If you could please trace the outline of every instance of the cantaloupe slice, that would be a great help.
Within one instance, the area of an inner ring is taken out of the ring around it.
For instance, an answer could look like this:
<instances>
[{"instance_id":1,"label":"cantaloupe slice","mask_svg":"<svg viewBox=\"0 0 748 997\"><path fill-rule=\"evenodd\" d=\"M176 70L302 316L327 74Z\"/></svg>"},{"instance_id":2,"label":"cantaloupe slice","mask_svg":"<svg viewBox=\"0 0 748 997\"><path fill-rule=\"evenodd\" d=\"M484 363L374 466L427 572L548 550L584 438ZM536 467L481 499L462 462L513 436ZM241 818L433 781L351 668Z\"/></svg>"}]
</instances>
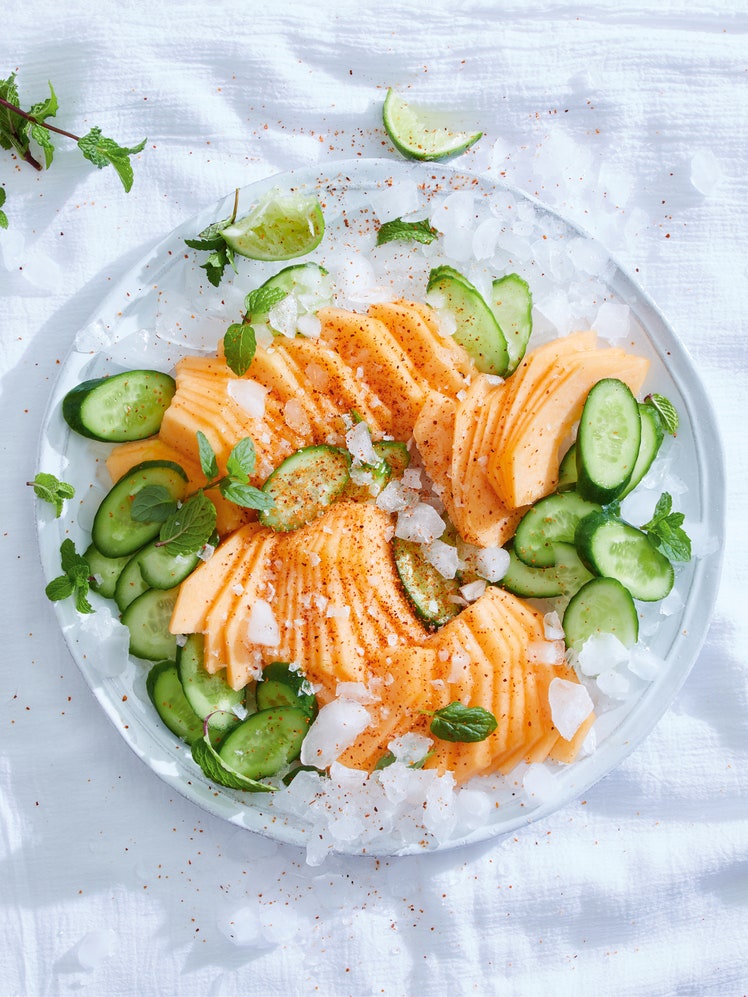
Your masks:
<instances>
[{"instance_id":1,"label":"cantaloupe slice","mask_svg":"<svg viewBox=\"0 0 748 997\"><path fill-rule=\"evenodd\" d=\"M321 340L331 345L354 371L360 371L361 378L367 382L392 412L391 434L397 439L406 440L410 438L413 426L423 404L429 384L418 372L410 358L384 324L373 317L335 308L323 308L318 316L322 324Z\"/></svg>"},{"instance_id":2,"label":"cantaloupe slice","mask_svg":"<svg viewBox=\"0 0 748 997\"><path fill-rule=\"evenodd\" d=\"M400 300L392 302L382 302L371 305L367 313L382 322L388 329L399 345L410 358L419 375L426 380L430 388L453 398L466 386L466 380L472 370L472 364L466 351L454 339L441 336L436 328L425 320L420 312L411 302Z\"/></svg>"},{"instance_id":3,"label":"cantaloupe slice","mask_svg":"<svg viewBox=\"0 0 748 997\"><path fill-rule=\"evenodd\" d=\"M571 429L580 416L588 392L597 381L606 377L616 377L628 384L634 394L639 394L650 365L646 359L629 355L617 348L592 349L570 350L563 354L548 352L545 373L537 365L525 367L525 380L529 378L527 371L534 371L534 385L515 393L511 400L503 397L500 424L503 428L496 431L488 451L486 466L487 476L497 495L508 508L519 508L531 504L554 490L558 481L559 450L568 439Z\"/></svg>"},{"instance_id":4,"label":"cantaloupe slice","mask_svg":"<svg viewBox=\"0 0 748 997\"><path fill-rule=\"evenodd\" d=\"M452 490L452 462L457 405L455 401L437 391L430 391L426 397L413 429L413 436L424 467L431 480L436 486L436 491L443 502L452 522L456 524L456 514Z\"/></svg>"},{"instance_id":5,"label":"cantaloupe slice","mask_svg":"<svg viewBox=\"0 0 748 997\"><path fill-rule=\"evenodd\" d=\"M463 538L470 543L483 547L502 546L513 534L521 515L517 509L507 507L500 499L488 476L485 438L491 409L490 398L499 386L493 385L485 376L479 375L472 380L464 398L458 402L456 410L451 474L454 523Z\"/></svg>"}]
</instances>

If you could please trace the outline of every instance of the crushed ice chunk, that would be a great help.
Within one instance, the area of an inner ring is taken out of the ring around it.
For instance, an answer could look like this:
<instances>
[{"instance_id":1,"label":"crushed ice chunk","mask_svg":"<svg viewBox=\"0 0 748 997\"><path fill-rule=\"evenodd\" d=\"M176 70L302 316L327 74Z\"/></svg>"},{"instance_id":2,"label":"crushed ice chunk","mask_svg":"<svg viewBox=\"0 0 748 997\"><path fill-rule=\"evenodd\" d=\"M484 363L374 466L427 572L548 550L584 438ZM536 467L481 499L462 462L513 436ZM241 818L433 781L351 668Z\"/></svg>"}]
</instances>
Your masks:
<instances>
[{"instance_id":1,"label":"crushed ice chunk","mask_svg":"<svg viewBox=\"0 0 748 997\"><path fill-rule=\"evenodd\" d=\"M318 768L326 768L348 747L354 742L359 735L372 721L371 713L360 703L344 699L336 699L322 707L309 729L303 742L300 756L302 764L313 765Z\"/></svg>"},{"instance_id":2,"label":"crushed ice chunk","mask_svg":"<svg viewBox=\"0 0 748 997\"><path fill-rule=\"evenodd\" d=\"M529 797L533 797L539 802L551 801L558 793L558 784L545 764L540 763L530 764L524 774L522 784L525 794Z\"/></svg>"},{"instance_id":3,"label":"crushed ice chunk","mask_svg":"<svg viewBox=\"0 0 748 997\"><path fill-rule=\"evenodd\" d=\"M247 625L247 638L251 643L255 643L263 646L274 647L280 643L280 630L271 606L266 600L256 599L252 606Z\"/></svg>"},{"instance_id":4,"label":"crushed ice chunk","mask_svg":"<svg viewBox=\"0 0 748 997\"><path fill-rule=\"evenodd\" d=\"M97 928L88 932L83 936L75 947L73 953L80 967L87 972L92 972L113 955L117 941L117 936L112 928Z\"/></svg>"},{"instance_id":5,"label":"crushed ice chunk","mask_svg":"<svg viewBox=\"0 0 748 997\"><path fill-rule=\"evenodd\" d=\"M657 655L649 648L639 645L635 645L631 652L628 664L629 670L635 675L645 681L652 681L664 667L665 663L663 659Z\"/></svg>"},{"instance_id":6,"label":"crushed ice chunk","mask_svg":"<svg viewBox=\"0 0 748 997\"><path fill-rule=\"evenodd\" d=\"M488 582L494 583L503 578L509 568L510 558L508 551L500 547L488 547L478 551L475 557L475 568L477 573Z\"/></svg>"},{"instance_id":7,"label":"crushed ice chunk","mask_svg":"<svg viewBox=\"0 0 748 997\"><path fill-rule=\"evenodd\" d=\"M564 630L558 612L554 610L545 614L543 618L544 634L546 640L558 640L564 638Z\"/></svg>"},{"instance_id":8,"label":"crushed ice chunk","mask_svg":"<svg viewBox=\"0 0 748 997\"><path fill-rule=\"evenodd\" d=\"M483 579L477 579L460 587L459 592L466 602L470 603L474 602L482 596L486 592L487 582Z\"/></svg>"},{"instance_id":9,"label":"crushed ice chunk","mask_svg":"<svg viewBox=\"0 0 748 997\"><path fill-rule=\"evenodd\" d=\"M400 538L418 543L430 543L442 536L446 528L446 524L433 507L427 503L419 502L415 505L399 511L395 530L395 535Z\"/></svg>"},{"instance_id":10,"label":"crushed ice chunk","mask_svg":"<svg viewBox=\"0 0 748 997\"><path fill-rule=\"evenodd\" d=\"M380 463L380 459L373 447L369 426L364 422L359 422L347 431L345 437L347 449L352 456L362 464L371 465L376 465Z\"/></svg>"},{"instance_id":11,"label":"crushed ice chunk","mask_svg":"<svg viewBox=\"0 0 748 997\"><path fill-rule=\"evenodd\" d=\"M613 667L604 671L597 675L596 684L602 693L612 699L625 699L630 689L631 684L628 677Z\"/></svg>"},{"instance_id":12,"label":"crushed ice chunk","mask_svg":"<svg viewBox=\"0 0 748 997\"><path fill-rule=\"evenodd\" d=\"M628 305L621 303L609 301L603 301L598 310L597 315L592 324L592 328L602 337L612 343L616 342L629 336L630 332L630 309Z\"/></svg>"},{"instance_id":13,"label":"crushed ice chunk","mask_svg":"<svg viewBox=\"0 0 748 997\"><path fill-rule=\"evenodd\" d=\"M613 633L601 633L590 636L579 651L578 658L579 669L585 676L594 677L605 671L612 669L628 661L629 651Z\"/></svg>"},{"instance_id":14,"label":"crushed ice chunk","mask_svg":"<svg viewBox=\"0 0 748 997\"><path fill-rule=\"evenodd\" d=\"M579 683L555 677L550 682L548 694L552 722L561 736L566 740L571 740L593 709L593 702L586 688Z\"/></svg>"},{"instance_id":15,"label":"crushed ice chunk","mask_svg":"<svg viewBox=\"0 0 748 997\"><path fill-rule=\"evenodd\" d=\"M266 398L269 388L253 380L243 379L229 380L228 385L228 394L252 419L262 420L265 414Z\"/></svg>"},{"instance_id":16,"label":"crushed ice chunk","mask_svg":"<svg viewBox=\"0 0 748 997\"><path fill-rule=\"evenodd\" d=\"M399 762L408 765L422 761L428 753L433 743L432 739L419 733L410 732L392 740L388 744L388 748Z\"/></svg>"},{"instance_id":17,"label":"crushed ice chunk","mask_svg":"<svg viewBox=\"0 0 748 997\"><path fill-rule=\"evenodd\" d=\"M431 543L424 544L422 549L424 557L445 579L453 579L459 568L459 557L457 548L438 539L434 539Z\"/></svg>"}]
</instances>

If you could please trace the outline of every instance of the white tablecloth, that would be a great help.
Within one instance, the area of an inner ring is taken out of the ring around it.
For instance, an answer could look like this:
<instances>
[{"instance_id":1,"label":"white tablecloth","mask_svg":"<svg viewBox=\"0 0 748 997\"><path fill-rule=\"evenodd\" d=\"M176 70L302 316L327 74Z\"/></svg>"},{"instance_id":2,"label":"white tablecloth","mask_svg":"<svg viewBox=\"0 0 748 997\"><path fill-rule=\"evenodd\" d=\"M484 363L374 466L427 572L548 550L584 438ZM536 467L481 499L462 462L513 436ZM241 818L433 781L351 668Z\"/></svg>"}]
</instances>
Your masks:
<instances>
[{"instance_id":1,"label":"white tablecloth","mask_svg":"<svg viewBox=\"0 0 748 997\"><path fill-rule=\"evenodd\" d=\"M743 2L529 3L474 0L363 3L89 2L6 0L0 20L0 76L15 71L26 104L43 99L50 79L61 104L56 123L79 133L95 124L127 145L148 137L128 195L111 170L96 171L62 138L51 170L39 174L0 149L0 181L7 193L8 231L1 231L3 652L0 667L0 925L0 993L17 995L318 994L333 995L742 995L748 988L748 799L745 471L748 78L748 10ZM29 480L37 472L37 442L50 388L75 336L117 275L169 230L232 189L290 167L351 157L396 156L381 131L381 103L388 85L463 115L486 133L460 166L505 177L596 233L657 302L693 357L718 415L728 472L726 560L716 613L700 658L675 702L643 744L582 799L502 840L439 854L389 860L334 857L310 867L302 851L231 827L173 793L134 756L96 704L65 645L42 585Z\"/></svg>"}]
</instances>

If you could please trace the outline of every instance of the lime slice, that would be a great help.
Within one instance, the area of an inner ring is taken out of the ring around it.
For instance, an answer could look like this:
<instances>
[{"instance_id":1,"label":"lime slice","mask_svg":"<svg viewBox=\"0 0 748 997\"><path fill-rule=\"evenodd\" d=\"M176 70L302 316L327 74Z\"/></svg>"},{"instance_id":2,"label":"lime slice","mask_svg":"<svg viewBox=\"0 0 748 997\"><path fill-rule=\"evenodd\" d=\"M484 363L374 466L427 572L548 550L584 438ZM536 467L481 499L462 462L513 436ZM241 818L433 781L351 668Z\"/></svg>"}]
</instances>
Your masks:
<instances>
[{"instance_id":1,"label":"lime slice","mask_svg":"<svg viewBox=\"0 0 748 997\"><path fill-rule=\"evenodd\" d=\"M388 135L397 149L406 157L421 160L436 160L461 154L481 138L483 132L453 131L435 121L431 113L421 109L416 110L403 100L391 87L387 93L383 108L383 123Z\"/></svg>"},{"instance_id":2,"label":"lime slice","mask_svg":"<svg viewBox=\"0 0 748 997\"><path fill-rule=\"evenodd\" d=\"M220 234L228 245L235 253L253 259L267 261L282 261L305 255L315 249L321 241L324 234L325 226L322 209L316 196L297 193L284 194L274 188L260 200L248 214L222 229Z\"/></svg>"}]
</instances>

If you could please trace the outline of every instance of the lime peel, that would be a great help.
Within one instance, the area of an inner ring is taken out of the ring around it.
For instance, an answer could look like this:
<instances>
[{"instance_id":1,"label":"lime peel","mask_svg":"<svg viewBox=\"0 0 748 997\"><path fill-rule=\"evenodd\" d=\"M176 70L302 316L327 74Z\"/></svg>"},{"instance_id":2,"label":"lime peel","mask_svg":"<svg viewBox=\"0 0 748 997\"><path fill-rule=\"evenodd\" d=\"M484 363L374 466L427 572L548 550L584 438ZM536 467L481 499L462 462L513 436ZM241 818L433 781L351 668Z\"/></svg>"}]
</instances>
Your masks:
<instances>
[{"instance_id":1,"label":"lime peel","mask_svg":"<svg viewBox=\"0 0 748 997\"><path fill-rule=\"evenodd\" d=\"M317 196L293 192L285 194L274 187L257 203L249 213L221 230L220 235L234 252L247 258L266 261L282 261L305 255L313 251L322 240L325 229L324 217Z\"/></svg>"},{"instance_id":2,"label":"lime peel","mask_svg":"<svg viewBox=\"0 0 748 997\"><path fill-rule=\"evenodd\" d=\"M387 92L383 108L383 123L387 134L398 151L408 158L427 161L444 159L462 153L477 142L482 136L483 132L456 131L434 123L432 115L408 104L397 92L390 88Z\"/></svg>"}]
</instances>

